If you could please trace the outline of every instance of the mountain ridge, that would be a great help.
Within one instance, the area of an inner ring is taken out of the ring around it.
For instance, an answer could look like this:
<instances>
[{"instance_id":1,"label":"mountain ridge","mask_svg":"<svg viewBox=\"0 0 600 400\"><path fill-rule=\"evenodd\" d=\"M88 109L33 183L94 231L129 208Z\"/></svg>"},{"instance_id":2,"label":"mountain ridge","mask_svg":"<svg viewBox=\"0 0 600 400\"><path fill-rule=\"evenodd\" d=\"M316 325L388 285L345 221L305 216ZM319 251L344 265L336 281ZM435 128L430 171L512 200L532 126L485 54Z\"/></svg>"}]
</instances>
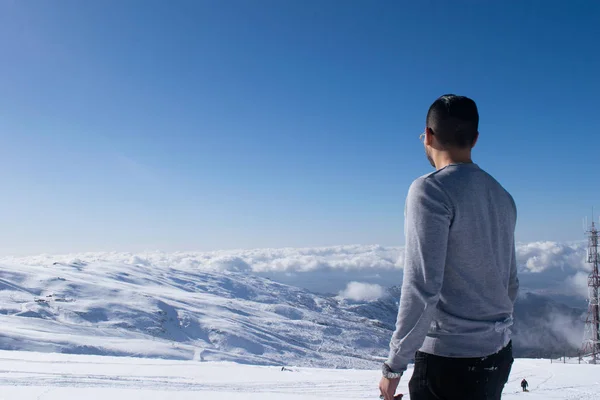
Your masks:
<instances>
[{"instance_id":1,"label":"mountain ridge","mask_svg":"<svg viewBox=\"0 0 600 400\"><path fill-rule=\"evenodd\" d=\"M364 368L373 366L387 344L388 331L367 319L347 309L335 298L318 295L305 290L240 272L203 272L191 270L156 268L145 265L76 262L69 264L56 264L47 267L37 266L0 267L0 319L4 328L0 337L0 349L49 349L56 352L120 355L145 355L171 358L236 361L241 363Z\"/></svg>"},{"instance_id":2,"label":"mountain ridge","mask_svg":"<svg viewBox=\"0 0 600 400\"><path fill-rule=\"evenodd\" d=\"M74 260L46 265L0 265L0 318L3 328L0 334L0 349L48 351L68 353L190 359L201 361L231 361L250 364L345 368L376 368L387 353L390 336L394 327L401 286L389 287L376 301L354 301L331 295L323 295L248 273L243 267L240 271L202 271L193 266L159 267L146 263L123 263ZM535 294L521 293L516 305L515 356L550 356L559 352L574 354L578 331L578 310Z\"/></svg>"}]
</instances>

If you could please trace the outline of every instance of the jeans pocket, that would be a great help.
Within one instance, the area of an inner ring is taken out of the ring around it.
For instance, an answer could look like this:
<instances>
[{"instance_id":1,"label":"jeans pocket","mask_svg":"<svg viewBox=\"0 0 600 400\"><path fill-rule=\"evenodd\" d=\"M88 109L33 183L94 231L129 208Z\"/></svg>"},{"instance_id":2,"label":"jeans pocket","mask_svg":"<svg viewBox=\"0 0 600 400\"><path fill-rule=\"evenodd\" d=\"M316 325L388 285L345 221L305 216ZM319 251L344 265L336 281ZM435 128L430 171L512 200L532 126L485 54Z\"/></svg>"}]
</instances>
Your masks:
<instances>
[{"instance_id":1,"label":"jeans pocket","mask_svg":"<svg viewBox=\"0 0 600 400\"><path fill-rule=\"evenodd\" d=\"M428 361L426 353L416 352L415 356L413 372L412 376L409 382L409 389L411 393L418 393L427 388L428 380L428 367L427 365Z\"/></svg>"}]
</instances>

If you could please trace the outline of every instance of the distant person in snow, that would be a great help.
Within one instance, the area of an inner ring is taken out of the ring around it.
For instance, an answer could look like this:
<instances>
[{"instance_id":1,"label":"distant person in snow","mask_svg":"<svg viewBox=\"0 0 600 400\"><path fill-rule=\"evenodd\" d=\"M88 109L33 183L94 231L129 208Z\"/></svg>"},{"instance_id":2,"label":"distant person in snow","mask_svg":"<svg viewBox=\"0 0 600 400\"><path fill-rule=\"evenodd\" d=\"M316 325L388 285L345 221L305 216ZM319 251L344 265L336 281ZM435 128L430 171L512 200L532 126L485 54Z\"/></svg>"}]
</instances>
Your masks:
<instances>
[{"instance_id":1,"label":"distant person in snow","mask_svg":"<svg viewBox=\"0 0 600 400\"><path fill-rule=\"evenodd\" d=\"M386 400L392 400L402 375L414 358L414 369L409 384L410 400L449 399L500 399L513 364L512 345L509 329L513 323L513 309L519 286L515 256L515 230L517 211L513 198L498 181L472 161L471 153L479 137L479 115L476 102L464 96L444 95L434 101L427 113L425 130L421 135L426 157L435 171L416 179L409 188L405 208L405 237L404 274L396 327L391 339L389 356L383 365L379 390Z\"/></svg>"},{"instance_id":2,"label":"distant person in snow","mask_svg":"<svg viewBox=\"0 0 600 400\"><path fill-rule=\"evenodd\" d=\"M521 386L523 390L523 391L527 391L528 383L525 378L521 382Z\"/></svg>"}]
</instances>

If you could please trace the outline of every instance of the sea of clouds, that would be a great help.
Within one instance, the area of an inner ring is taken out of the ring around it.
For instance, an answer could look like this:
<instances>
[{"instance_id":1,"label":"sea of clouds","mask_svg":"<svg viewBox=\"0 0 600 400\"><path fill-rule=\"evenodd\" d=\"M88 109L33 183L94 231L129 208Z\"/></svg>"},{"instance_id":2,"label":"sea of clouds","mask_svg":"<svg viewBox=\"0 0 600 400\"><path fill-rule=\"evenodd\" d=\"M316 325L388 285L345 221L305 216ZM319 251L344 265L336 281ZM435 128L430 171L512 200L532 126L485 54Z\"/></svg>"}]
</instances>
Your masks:
<instances>
[{"instance_id":1,"label":"sea of clouds","mask_svg":"<svg viewBox=\"0 0 600 400\"><path fill-rule=\"evenodd\" d=\"M354 300L368 300L376 298L383 293L383 288L402 284L403 248L374 245L345 245L327 247L236 250L205 252L153 252L135 253L113 252L31 256L27 257L1 257L0 263L5 264L51 265L55 263L94 262L104 262L162 266L166 268L180 268L210 271L233 271L250 273L317 292L334 294ZM517 243L517 258L522 286L529 289L563 295L585 297L587 293L587 276L591 266L587 263L586 243L547 242Z\"/></svg>"}]
</instances>

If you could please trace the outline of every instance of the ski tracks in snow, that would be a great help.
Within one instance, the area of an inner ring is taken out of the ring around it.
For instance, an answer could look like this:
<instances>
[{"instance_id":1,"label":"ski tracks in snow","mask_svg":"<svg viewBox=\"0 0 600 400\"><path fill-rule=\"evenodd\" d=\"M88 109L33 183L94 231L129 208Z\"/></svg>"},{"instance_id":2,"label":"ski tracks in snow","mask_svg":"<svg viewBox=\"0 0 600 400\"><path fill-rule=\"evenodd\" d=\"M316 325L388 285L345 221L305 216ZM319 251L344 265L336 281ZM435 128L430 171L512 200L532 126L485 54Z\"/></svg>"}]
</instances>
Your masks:
<instances>
[{"instance_id":1,"label":"ski tracks in snow","mask_svg":"<svg viewBox=\"0 0 600 400\"><path fill-rule=\"evenodd\" d=\"M116 400L171 400L175 397L179 400L195 399L214 400L224 398L254 400L282 400L377 399L379 394L377 387L380 375L379 371L357 370L296 368L289 366L283 372L280 367L253 366L231 363L164 360L16 352L0 352L0 399L39 400L105 399ZM580 400L600 399L600 366L547 364L547 360L516 360L502 400L522 398L533 400L541 399ZM406 394L405 399L410 400L407 388L411 372L410 368L400 384L399 391ZM520 392L519 382L525 376L531 384L529 393Z\"/></svg>"},{"instance_id":2,"label":"ski tracks in snow","mask_svg":"<svg viewBox=\"0 0 600 400\"><path fill-rule=\"evenodd\" d=\"M369 396L369 392L373 392L377 382L363 382L351 381L329 382L298 381L292 382L267 381L236 383L233 375L231 383L221 383L199 382L192 379L184 379L166 376L162 377L135 376L91 375L77 374L69 375L50 373L41 373L33 374L20 371L1 371L0 386L40 386L49 388L55 387L96 388L115 388L172 391L199 391L222 392L268 393L291 394L300 393L318 396L333 397L346 397L350 394L355 394L359 397Z\"/></svg>"}]
</instances>

